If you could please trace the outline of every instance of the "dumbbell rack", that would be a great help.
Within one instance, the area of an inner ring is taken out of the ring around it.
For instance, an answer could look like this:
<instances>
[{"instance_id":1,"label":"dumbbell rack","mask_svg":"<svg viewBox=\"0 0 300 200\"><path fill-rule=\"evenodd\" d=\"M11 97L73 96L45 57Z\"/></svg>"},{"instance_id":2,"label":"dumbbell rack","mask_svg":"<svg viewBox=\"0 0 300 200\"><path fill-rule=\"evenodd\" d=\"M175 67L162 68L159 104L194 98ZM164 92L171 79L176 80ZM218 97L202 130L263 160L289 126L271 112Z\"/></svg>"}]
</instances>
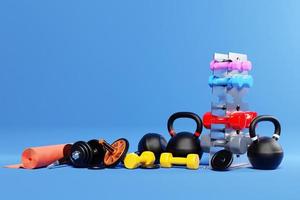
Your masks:
<instances>
[{"instance_id":1,"label":"dumbbell rack","mask_svg":"<svg viewBox=\"0 0 300 200\"><path fill-rule=\"evenodd\" d=\"M248 91L250 86L240 86L233 85L229 87L225 85L214 84L210 84L212 89L211 112L212 115L220 117L226 117L230 113L237 111L248 111L248 104L243 101L244 96L246 95ZM245 77L249 77L248 74L251 69L251 63L247 59L247 55L234 53L224 54L215 53L213 60L210 67L213 73L211 77L216 78L231 78L237 76ZM244 134L248 135L247 129L240 130L236 130L227 127L223 124L211 124L210 134L211 144L213 144L213 141L222 140L227 141L229 137L234 136L238 134ZM237 167L247 165L248 161L247 157L244 155L233 155L233 162L230 167ZM250 63L250 68L248 65L248 69L244 70L242 67L238 69L227 67L214 67L214 63L228 65L234 62L241 64L244 62ZM210 149L210 162L215 153L225 148L212 146Z\"/></svg>"}]
</instances>

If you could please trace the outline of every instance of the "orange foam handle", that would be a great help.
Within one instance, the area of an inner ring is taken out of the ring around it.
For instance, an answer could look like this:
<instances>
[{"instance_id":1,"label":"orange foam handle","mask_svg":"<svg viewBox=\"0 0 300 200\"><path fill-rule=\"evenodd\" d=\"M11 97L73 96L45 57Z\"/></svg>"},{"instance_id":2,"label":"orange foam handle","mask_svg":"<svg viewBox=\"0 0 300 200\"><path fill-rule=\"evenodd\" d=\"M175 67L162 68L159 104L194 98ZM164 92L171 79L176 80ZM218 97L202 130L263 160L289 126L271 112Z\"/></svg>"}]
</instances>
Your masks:
<instances>
[{"instance_id":1,"label":"orange foam handle","mask_svg":"<svg viewBox=\"0 0 300 200\"><path fill-rule=\"evenodd\" d=\"M49 165L58 160L62 159L64 156L64 148L67 144L61 144L59 145L44 146L38 147L33 147L25 149L22 154L22 159L21 164L11 165L5 167L9 168L18 168L33 169L38 168L45 167Z\"/></svg>"}]
</instances>

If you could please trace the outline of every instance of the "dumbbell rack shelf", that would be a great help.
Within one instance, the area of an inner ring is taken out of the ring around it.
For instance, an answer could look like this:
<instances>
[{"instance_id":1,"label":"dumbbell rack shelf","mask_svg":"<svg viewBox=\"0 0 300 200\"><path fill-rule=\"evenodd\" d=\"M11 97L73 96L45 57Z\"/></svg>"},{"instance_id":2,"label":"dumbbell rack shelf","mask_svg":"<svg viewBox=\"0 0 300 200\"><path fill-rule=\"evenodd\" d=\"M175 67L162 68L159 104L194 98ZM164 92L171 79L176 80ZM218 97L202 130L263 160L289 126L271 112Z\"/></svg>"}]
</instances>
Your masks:
<instances>
[{"instance_id":1,"label":"dumbbell rack shelf","mask_svg":"<svg viewBox=\"0 0 300 200\"><path fill-rule=\"evenodd\" d=\"M215 53L212 61L210 67L212 71L212 75L209 80L209 84L212 90L211 109L211 114L214 116L225 118L231 113L238 111L248 111L248 104L243 101L245 96L252 85L252 76L248 75L251 68L251 63L247 59L247 55L234 53L224 54ZM212 159L215 159L216 153L224 149L225 144L229 142L230 138L239 135L244 135L248 137L248 133L246 129L236 130L221 123L211 125L209 132L211 146L209 151L210 155L210 167L214 169ZM248 165L248 160L245 155L235 154L233 157L233 161L227 167L236 167ZM219 143L215 141L222 141L217 145L212 145ZM220 145L223 142L224 146Z\"/></svg>"}]
</instances>

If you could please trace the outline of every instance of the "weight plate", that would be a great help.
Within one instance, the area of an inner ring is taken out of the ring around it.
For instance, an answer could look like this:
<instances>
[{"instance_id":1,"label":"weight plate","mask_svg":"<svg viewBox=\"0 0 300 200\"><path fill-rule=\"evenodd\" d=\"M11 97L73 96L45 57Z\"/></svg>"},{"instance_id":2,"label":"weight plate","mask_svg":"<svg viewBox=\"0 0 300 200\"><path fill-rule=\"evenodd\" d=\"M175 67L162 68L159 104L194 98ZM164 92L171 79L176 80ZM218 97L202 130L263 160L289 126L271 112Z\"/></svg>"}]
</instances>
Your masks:
<instances>
[{"instance_id":1,"label":"weight plate","mask_svg":"<svg viewBox=\"0 0 300 200\"><path fill-rule=\"evenodd\" d=\"M90 163L91 166L97 166L102 164L103 162L105 151L102 145L102 144L99 143L99 140L94 140L96 139L88 141L89 146L92 148L92 155L93 153L92 159Z\"/></svg>"},{"instance_id":2,"label":"weight plate","mask_svg":"<svg viewBox=\"0 0 300 200\"><path fill-rule=\"evenodd\" d=\"M233 161L233 155L230 151L226 150L223 150L216 152L211 159L211 167L214 169L212 170L223 171L229 168L231 165Z\"/></svg>"},{"instance_id":3,"label":"weight plate","mask_svg":"<svg viewBox=\"0 0 300 200\"><path fill-rule=\"evenodd\" d=\"M90 147L87 143L83 141L79 141L79 142L74 143L71 148L71 152L70 159L71 162L74 167L82 168L83 167L87 167L90 162L92 157L91 152L92 154L92 150Z\"/></svg>"},{"instance_id":4,"label":"weight plate","mask_svg":"<svg viewBox=\"0 0 300 200\"><path fill-rule=\"evenodd\" d=\"M156 169L160 168L160 165L158 164L152 164L154 165L147 166L143 166L143 165L139 167L142 169Z\"/></svg>"}]
</instances>

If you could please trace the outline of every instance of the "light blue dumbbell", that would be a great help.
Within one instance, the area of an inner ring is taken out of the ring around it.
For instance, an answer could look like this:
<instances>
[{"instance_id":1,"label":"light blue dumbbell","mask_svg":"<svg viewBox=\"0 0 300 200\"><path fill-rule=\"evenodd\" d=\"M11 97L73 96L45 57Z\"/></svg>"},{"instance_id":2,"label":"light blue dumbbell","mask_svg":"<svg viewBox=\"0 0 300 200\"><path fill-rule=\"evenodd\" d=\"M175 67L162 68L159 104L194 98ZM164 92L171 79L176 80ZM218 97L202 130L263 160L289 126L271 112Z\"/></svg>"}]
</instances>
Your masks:
<instances>
[{"instance_id":1,"label":"light blue dumbbell","mask_svg":"<svg viewBox=\"0 0 300 200\"><path fill-rule=\"evenodd\" d=\"M253 83L253 79L251 75L235 75L231 77L222 77L224 78L217 77L212 75L212 76L209 77L209 85L210 87L217 86L222 86L230 88L236 87L238 88L249 87L247 88L252 87Z\"/></svg>"}]
</instances>

